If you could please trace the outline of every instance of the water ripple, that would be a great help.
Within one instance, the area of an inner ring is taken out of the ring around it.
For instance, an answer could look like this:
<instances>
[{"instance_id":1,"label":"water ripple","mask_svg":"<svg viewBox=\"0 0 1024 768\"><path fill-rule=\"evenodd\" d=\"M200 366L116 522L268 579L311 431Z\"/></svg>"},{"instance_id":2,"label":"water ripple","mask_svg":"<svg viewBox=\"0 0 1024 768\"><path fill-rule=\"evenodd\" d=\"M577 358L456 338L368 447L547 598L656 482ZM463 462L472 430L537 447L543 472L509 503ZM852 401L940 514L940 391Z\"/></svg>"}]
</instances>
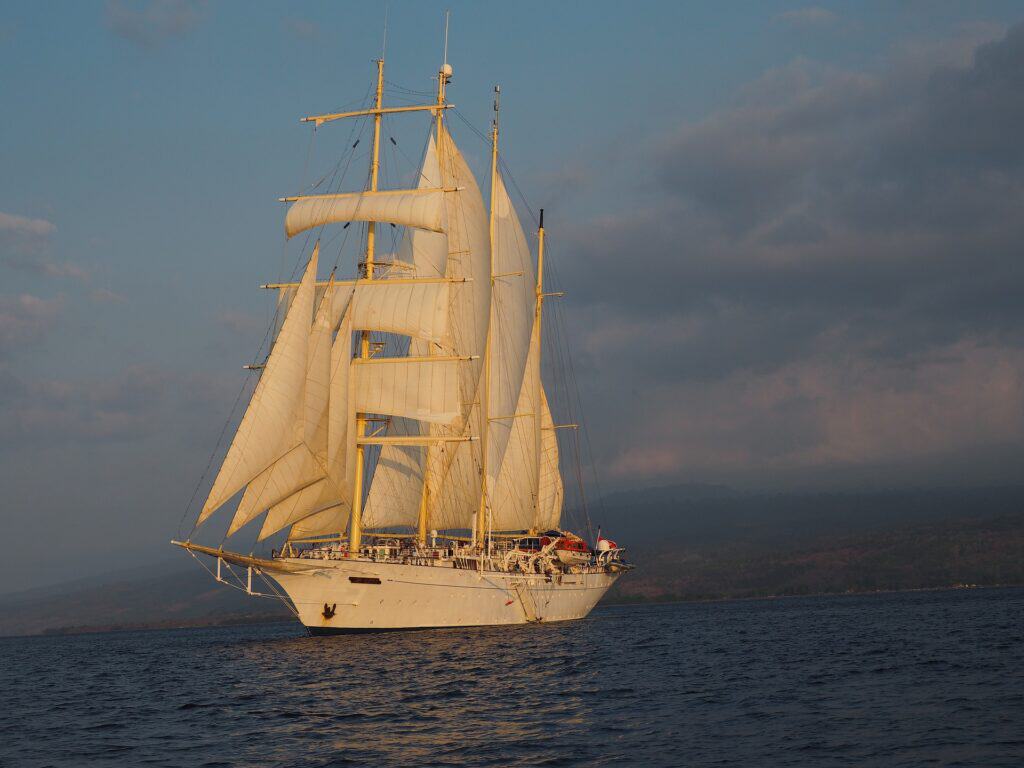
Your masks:
<instances>
[{"instance_id":1,"label":"water ripple","mask_svg":"<svg viewBox=\"0 0 1024 768\"><path fill-rule=\"evenodd\" d=\"M773 766L918 765L1024 765L1024 652L1020 627L1024 590L996 590L598 609L585 621L566 624L310 638L293 624L0 640L0 733L0 765L36 766L438 766L769 765Z\"/></svg>"}]
</instances>

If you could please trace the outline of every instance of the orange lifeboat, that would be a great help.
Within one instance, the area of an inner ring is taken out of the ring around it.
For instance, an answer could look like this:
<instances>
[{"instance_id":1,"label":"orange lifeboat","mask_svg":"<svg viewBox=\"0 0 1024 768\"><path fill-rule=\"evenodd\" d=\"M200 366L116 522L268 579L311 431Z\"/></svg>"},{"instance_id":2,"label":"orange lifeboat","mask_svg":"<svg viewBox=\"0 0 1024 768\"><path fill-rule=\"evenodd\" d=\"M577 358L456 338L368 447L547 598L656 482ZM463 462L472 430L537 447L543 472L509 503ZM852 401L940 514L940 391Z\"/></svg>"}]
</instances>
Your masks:
<instances>
[{"instance_id":1,"label":"orange lifeboat","mask_svg":"<svg viewBox=\"0 0 1024 768\"><path fill-rule=\"evenodd\" d=\"M560 537L555 544L555 554L563 564L570 565L583 564L588 563L591 559L591 550L581 538Z\"/></svg>"}]
</instances>

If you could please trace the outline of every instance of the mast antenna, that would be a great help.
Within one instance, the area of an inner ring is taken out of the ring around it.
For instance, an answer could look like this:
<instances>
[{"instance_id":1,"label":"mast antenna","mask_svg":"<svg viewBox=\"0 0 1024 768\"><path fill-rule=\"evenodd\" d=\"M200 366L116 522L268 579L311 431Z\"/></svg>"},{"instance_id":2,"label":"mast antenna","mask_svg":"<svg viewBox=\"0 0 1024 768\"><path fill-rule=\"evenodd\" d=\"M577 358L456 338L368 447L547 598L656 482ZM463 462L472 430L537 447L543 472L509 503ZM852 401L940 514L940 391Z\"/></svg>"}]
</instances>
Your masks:
<instances>
[{"instance_id":1,"label":"mast antenna","mask_svg":"<svg viewBox=\"0 0 1024 768\"><path fill-rule=\"evenodd\" d=\"M384 10L384 16L383 31L381 55L381 59L385 58L387 39L388 23L389 7L389 3L385 3Z\"/></svg>"},{"instance_id":2,"label":"mast antenna","mask_svg":"<svg viewBox=\"0 0 1024 768\"><path fill-rule=\"evenodd\" d=\"M449 27L450 9L446 9L445 14L445 27L444 38L443 61L443 66L447 67L448 63L448 59L447 55L448 51L448 35Z\"/></svg>"}]
</instances>

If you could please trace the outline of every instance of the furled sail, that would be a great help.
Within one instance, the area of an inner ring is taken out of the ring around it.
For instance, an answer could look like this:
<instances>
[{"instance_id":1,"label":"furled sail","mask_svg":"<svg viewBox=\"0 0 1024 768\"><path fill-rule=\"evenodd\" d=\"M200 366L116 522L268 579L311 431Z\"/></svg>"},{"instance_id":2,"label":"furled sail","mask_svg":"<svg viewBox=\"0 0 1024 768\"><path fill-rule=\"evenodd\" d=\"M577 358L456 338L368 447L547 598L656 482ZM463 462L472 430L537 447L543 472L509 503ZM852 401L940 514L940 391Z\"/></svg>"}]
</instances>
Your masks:
<instances>
[{"instance_id":1,"label":"furled sail","mask_svg":"<svg viewBox=\"0 0 1024 768\"><path fill-rule=\"evenodd\" d=\"M488 484L492 490L502 466L502 459L512 431L517 427L517 415L535 411L521 411L517 409L530 347L535 311L535 270L528 243L499 171L496 175L492 198L494 223L493 256L495 278L491 293L489 334L490 356L487 456Z\"/></svg>"},{"instance_id":2,"label":"furled sail","mask_svg":"<svg viewBox=\"0 0 1024 768\"><path fill-rule=\"evenodd\" d=\"M418 358L356 359L352 361L353 371L351 375L354 388L354 408L355 412L392 415L441 424L451 424L459 418L461 413L458 383L460 358L428 357Z\"/></svg>"},{"instance_id":3,"label":"furled sail","mask_svg":"<svg viewBox=\"0 0 1024 768\"><path fill-rule=\"evenodd\" d=\"M298 408L302 406L307 363L308 339L312 317L318 252L315 248L262 374L197 522L201 524L226 501L297 444L295 426Z\"/></svg>"},{"instance_id":4,"label":"furled sail","mask_svg":"<svg viewBox=\"0 0 1024 768\"><path fill-rule=\"evenodd\" d=\"M371 330L395 333L439 343L443 341L448 327L449 283L443 281L422 283L390 281L386 279L362 282L357 285L353 302L352 323L356 330Z\"/></svg>"},{"instance_id":5,"label":"furled sail","mask_svg":"<svg viewBox=\"0 0 1024 768\"><path fill-rule=\"evenodd\" d=\"M286 236L290 238L304 231L327 224L352 221L385 222L437 232L444 232L444 192L441 188L425 189L397 190L307 196L296 199L286 214L285 223Z\"/></svg>"}]
</instances>

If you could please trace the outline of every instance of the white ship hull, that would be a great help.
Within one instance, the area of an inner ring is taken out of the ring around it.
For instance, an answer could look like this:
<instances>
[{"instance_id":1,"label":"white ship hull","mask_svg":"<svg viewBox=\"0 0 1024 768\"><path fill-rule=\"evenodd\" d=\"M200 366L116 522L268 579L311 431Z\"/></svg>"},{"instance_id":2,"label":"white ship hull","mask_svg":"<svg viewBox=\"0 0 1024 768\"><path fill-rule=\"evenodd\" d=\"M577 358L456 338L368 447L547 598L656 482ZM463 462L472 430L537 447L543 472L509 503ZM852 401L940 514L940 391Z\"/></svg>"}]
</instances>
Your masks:
<instances>
[{"instance_id":1,"label":"white ship hull","mask_svg":"<svg viewBox=\"0 0 1024 768\"><path fill-rule=\"evenodd\" d=\"M300 621L314 634L401 629L505 625L572 620L585 617L620 575L606 572L542 575L365 561L326 560L315 570L293 573L274 571L265 574L280 584L296 608ZM310 566L310 559L284 559L279 562Z\"/></svg>"}]
</instances>

